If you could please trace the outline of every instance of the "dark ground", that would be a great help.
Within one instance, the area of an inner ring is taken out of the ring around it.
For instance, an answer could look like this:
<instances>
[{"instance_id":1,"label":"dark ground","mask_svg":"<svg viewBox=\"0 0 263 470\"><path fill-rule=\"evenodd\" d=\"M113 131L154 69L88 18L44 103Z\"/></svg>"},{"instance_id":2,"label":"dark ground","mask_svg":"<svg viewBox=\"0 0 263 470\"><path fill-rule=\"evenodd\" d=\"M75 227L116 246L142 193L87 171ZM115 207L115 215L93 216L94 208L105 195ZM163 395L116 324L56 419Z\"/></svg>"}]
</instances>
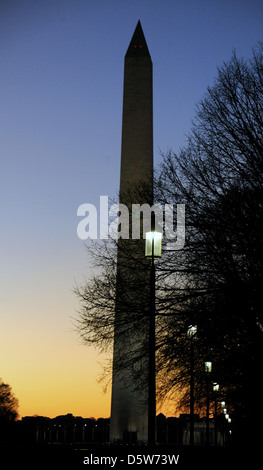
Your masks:
<instances>
[{"instance_id":1,"label":"dark ground","mask_svg":"<svg viewBox=\"0 0 263 470\"><path fill-rule=\"evenodd\" d=\"M252 469L261 468L262 460L258 458L255 451L242 446L234 448L214 448L196 447L192 449L188 446L161 445L157 445L153 447L136 445L132 446L103 445L90 444L92 445L83 445L79 447L70 445L66 446L62 445L49 445L40 447L26 446L21 447L17 446L8 446L0 448L1 456L0 469L19 469L23 467L24 470L37 469L82 469L96 468L99 470L111 468L120 469L149 467L156 468L184 468L213 469L217 468L228 469ZM149 460L145 465L145 459ZM151 458L152 463L148 463Z\"/></svg>"}]
</instances>

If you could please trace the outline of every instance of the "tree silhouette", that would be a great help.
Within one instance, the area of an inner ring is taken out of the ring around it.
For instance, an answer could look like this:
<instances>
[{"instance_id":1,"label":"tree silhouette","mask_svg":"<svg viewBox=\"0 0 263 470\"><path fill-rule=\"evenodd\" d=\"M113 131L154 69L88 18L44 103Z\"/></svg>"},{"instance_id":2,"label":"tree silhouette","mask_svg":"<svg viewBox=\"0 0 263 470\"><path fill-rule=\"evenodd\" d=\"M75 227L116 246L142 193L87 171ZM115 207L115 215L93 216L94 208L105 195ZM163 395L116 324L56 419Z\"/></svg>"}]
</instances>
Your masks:
<instances>
[{"instance_id":1,"label":"tree silhouette","mask_svg":"<svg viewBox=\"0 0 263 470\"><path fill-rule=\"evenodd\" d=\"M222 391L238 417L243 416L251 423L259 414L260 394L258 384L262 353L263 328L261 287L262 283L263 246L262 239L263 197L263 47L260 43L249 61L237 58L236 54L218 70L218 75L213 86L209 88L205 97L199 104L187 147L177 154L171 152L165 156L159 179L159 200L165 202L175 200L183 201L186 205L187 242L185 250L178 255L174 254L170 260L181 295L175 295L173 287L165 296L167 303L170 296L174 313L169 330L177 331L175 343L168 341L163 356L168 362L170 383L166 380L166 390L178 389L178 384L182 387L189 368L184 352L185 332L180 335L180 321L182 313L187 325L196 324L198 328L198 335L196 339L196 400L203 398L198 392L205 357L213 361L213 379L221 384Z\"/></svg>"},{"instance_id":2,"label":"tree silhouette","mask_svg":"<svg viewBox=\"0 0 263 470\"><path fill-rule=\"evenodd\" d=\"M156 348L159 395L160 399L170 396L180 397L179 406L189 406L190 343L186 335L189 325L197 325L197 333L194 343L194 354L195 398L196 408L203 409L205 400L205 388L204 361L210 359L214 365L211 379L220 384L220 394L228 403L237 423L241 418L250 425L259 414L261 394L258 384L261 367L263 331L263 308L261 295L263 259L262 225L263 213L263 46L260 42L255 49L250 60L241 59L234 53L231 59L222 65L213 86L208 88L205 96L198 106L186 147L177 154L170 152L163 156L163 162L156 176L154 199L162 204L184 203L186 211L186 242L183 250L173 252L167 249L167 238L163 242L163 255L156 266ZM111 348L114 331L114 324L116 265L116 242L110 241L104 243L96 242L89 249L89 254L98 272L76 290L83 306L79 319L79 330L85 342L96 344L101 351ZM132 271L126 282L130 285L130 298L138 308L131 309L130 320L119 329L120 334L128 334L129 329L138 327L138 318L146 313L139 309L140 302L136 292L136 284L139 280ZM141 350L127 358L123 358L119 366L124 368L129 360L136 363L145 353ZM126 260L129 267L132 253L126 245ZM135 367L134 378L139 376Z\"/></svg>"},{"instance_id":3,"label":"tree silhouette","mask_svg":"<svg viewBox=\"0 0 263 470\"><path fill-rule=\"evenodd\" d=\"M16 420L18 416L18 400L13 393L12 389L11 389L10 385L7 384L0 380L0 425L6 424L8 422Z\"/></svg>"}]
</instances>

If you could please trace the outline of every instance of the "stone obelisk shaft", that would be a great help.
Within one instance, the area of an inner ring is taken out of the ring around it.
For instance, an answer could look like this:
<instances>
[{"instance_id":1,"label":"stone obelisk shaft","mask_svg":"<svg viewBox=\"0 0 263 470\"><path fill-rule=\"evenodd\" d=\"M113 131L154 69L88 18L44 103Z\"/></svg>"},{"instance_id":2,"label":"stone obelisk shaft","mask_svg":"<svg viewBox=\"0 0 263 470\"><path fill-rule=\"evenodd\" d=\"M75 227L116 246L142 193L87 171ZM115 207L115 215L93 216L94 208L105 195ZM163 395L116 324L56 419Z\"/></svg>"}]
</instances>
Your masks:
<instances>
[{"instance_id":1,"label":"stone obelisk shaft","mask_svg":"<svg viewBox=\"0 0 263 470\"><path fill-rule=\"evenodd\" d=\"M133 38L125 56L124 79L123 108L122 135L121 166L120 191L120 202L127 202L122 200L123 194L127 189L127 185L136 184L141 180L152 179L153 167L153 117L152 94L152 61L139 23L135 31Z\"/></svg>"},{"instance_id":2,"label":"stone obelisk shaft","mask_svg":"<svg viewBox=\"0 0 263 470\"><path fill-rule=\"evenodd\" d=\"M137 327L135 318L128 305L126 312L122 302L117 299L124 296L127 288L127 297L131 298L129 287L133 261L129 262L129 267L125 268L124 256L132 247L134 258L143 262L142 258L144 255L142 243L128 240L122 240L118 251L117 272L117 281L116 318L113 361L112 399L111 410L110 440L131 441L147 441L148 433L148 367L147 350L143 359L135 363L138 370L138 376L144 384L143 390L137 387L131 378L134 373L134 363L120 369L120 357L132 358L136 351L142 350L147 341L149 323L149 316L141 317ZM130 208L132 203L152 203L153 165L153 115L152 92L152 62L140 22L138 23L125 56L122 131L120 191L120 203L125 204ZM149 296L142 295L149 285L149 272L147 268L138 272L138 288L132 294L137 301L138 311L149 311ZM148 195L139 195L132 190L145 181L148 185ZM127 324L127 332L120 336L119 331ZM133 328L129 328L130 324L133 317ZM134 273L136 268L134 264Z\"/></svg>"}]
</instances>

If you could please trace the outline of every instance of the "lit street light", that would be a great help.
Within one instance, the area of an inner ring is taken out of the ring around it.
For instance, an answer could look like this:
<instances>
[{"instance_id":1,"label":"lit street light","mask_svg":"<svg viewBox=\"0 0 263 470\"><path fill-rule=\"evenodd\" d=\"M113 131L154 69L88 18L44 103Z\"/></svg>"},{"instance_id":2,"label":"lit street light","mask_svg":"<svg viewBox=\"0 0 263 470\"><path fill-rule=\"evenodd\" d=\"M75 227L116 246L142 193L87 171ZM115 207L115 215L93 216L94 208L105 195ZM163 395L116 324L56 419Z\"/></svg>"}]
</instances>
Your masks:
<instances>
[{"instance_id":1,"label":"lit street light","mask_svg":"<svg viewBox=\"0 0 263 470\"><path fill-rule=\"evenodd\" d=\"M154 231L146 232L145 251L145 256L151 260L150 285L150 304L149 327L149 372L148 395L148 444L155 444L155 438L156 428L155 424L156 418L156 394L155 371L155 266L154 261L161 257L162 237L162 233Z\"/></svg>"},{"instance_id":2,"label":"lit street light","mask_svg":"<svg viewBox=\"0 0 263 470\"><path fill-rule=\"evenodd\" d=\"M194 444L194 357L193 344L193 340L197 332L197 326L195 325L190 325L187 331L187 337L189 338L190 342L190 445L193 446Z\"/></svg>"},{"instance_id":3,"label":"lit street light","mask_svg":"<svg viewBox=\"0 0 263 470\"><path fill-rule=\"evenodd\" d=\"M219 384L215 383L213 383L213 391L215 392L219 391Z\"/></svg>"},{"instance_id":4,"label":"lit street light","mask_svg":"<svg viewBox=\"0 0 263 470\"><path fill-rule=\"evenodd\" d=\"M212 362L208 361L206 361L205 364L206 379L207 397L207 402L206 421L206 445L209 446L209 403L209 375L212 371Z\"/></svg>"},{"instance_id":5,"label":"lit street light","mask_svg":"<svg viewBox=\"0 0 263 470\"><path fill-rule=\"evenodd\" d=\"M145 241L146 239L145 248L145 256L152 259L152 261L161 257L162 243L162 233L160 232L155 231L151 231L146 233L146 236Z\"/></svg>"},{"instance_id":6,"label":"lit street light","mask_svg":"<svg viewBox=\"0 0 263 470\"><path fill-rule=\"evenodd\" d=\"M207 373L211 373L212 371L212 362L208 361L206 361L205 364L205 372Z\"/></svg>"},{"instance_id":7,"label":"lit street light","mask_svg":"<svg viewBox=\"0 0 263 470\"><path fill-rule=\"evenodd\" d=\"M192 338L196 335L197 331L197 326L195 325L190 325L187 331L187 336L188 338Z\"/></svg>"},{"instance_id":8,"label":"lit street light","mask_svg":"<svg viewBox=\"0 0 263 470\"><path fill-rule=\"evenodd\" d=\"M215 441L215 446L217 446L217 394L219 390L219 384L215 382L213 384L213 388L215 403L214 419L214 423Z\"/></svg>"}]
</instances>

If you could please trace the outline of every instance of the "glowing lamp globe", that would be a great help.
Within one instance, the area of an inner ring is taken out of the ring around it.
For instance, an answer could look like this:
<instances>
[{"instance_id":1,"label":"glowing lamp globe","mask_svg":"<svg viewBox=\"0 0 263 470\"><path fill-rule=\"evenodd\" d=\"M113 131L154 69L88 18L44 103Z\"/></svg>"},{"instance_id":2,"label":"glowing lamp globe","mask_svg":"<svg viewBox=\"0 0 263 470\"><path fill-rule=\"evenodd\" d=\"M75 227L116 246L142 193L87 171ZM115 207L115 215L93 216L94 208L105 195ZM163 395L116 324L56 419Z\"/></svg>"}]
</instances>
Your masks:
<instances>
[{"instance_id":1,"label":"glowing lamp globe","mask_svg":"<svg viewBox=\"0 0 263 470\"><path fill-rule=\"evenodd\" d=\"M146 240L145 247L145 256L151 258L157 259L161 257L162 241L162 232L152 231L151 232L147 232L145 240Z\"/></svg>"}]
</instances>

